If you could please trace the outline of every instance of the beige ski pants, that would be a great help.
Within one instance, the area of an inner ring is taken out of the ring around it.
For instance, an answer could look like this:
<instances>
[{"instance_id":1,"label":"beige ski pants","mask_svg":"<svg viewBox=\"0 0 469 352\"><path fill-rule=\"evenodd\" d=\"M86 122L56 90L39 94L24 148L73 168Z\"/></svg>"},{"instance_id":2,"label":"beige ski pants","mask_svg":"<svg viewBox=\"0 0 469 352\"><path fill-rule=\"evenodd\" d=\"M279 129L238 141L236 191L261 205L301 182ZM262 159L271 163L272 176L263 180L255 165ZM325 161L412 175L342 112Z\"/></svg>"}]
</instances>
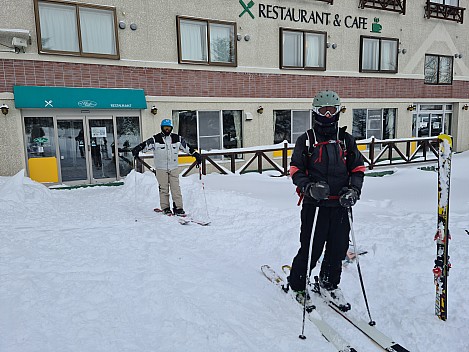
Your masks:
<instances>
[{"instance_id":1,"label":"beige ski pants","mask_svg":"<svg viewBox=\"0 0 469 352\"><path fill-rule=\"evenodd\" d=\"M166 170L156 169L156 176L159 187L160 205L161 209L172 208L170 203L169 196L171 190L171 196L173 201L178 209L183 209L183 203L182 196L179 183L179 173L177 168L173 170Z\"/></svg>"}]
</instances>

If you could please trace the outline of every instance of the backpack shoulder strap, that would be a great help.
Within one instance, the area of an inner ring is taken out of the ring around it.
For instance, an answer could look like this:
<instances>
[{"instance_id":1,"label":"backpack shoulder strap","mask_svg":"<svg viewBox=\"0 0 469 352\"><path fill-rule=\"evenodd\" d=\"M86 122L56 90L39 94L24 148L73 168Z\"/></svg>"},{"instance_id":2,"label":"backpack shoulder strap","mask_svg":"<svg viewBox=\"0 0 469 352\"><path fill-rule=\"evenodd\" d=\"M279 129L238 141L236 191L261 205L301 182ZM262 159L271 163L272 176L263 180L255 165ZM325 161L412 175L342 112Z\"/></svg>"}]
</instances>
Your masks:
<instances>
[{"instance_id":1,"label":"backpack shoulder strap","mask_svg":"<svg viewBox=\"0 0 469 352\"><path fill-rule=\"evenodd\" d=\"M314 133L312 129L308 129L306 132L307 136L306 145L306 154L308 157L312 155L313 148L316 141L315 142L315 137Z\"/></svg>"}]
</instances>

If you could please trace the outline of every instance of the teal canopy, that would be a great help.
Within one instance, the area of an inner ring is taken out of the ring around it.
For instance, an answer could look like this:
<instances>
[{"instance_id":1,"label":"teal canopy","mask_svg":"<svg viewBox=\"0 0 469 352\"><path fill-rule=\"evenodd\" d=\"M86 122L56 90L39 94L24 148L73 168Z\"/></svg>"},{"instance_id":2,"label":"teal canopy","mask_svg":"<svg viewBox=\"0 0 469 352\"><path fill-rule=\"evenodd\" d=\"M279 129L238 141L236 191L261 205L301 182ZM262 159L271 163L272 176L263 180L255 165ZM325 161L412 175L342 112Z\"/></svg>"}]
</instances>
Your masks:
<instances>
[{"instance_id":1,"label":"teal canopy","mask_svg":"<svg viewBox=\"0 0 469 352\"><path fill-rule=\"evenodd\" d=\"M61 109L65 108L70 109L146 109L147 107L144 91L140 89L112 88L86 88L64 87L36 86L14 86L14 96L16 108L34 108Z\"/></svg>"}]
</instances>

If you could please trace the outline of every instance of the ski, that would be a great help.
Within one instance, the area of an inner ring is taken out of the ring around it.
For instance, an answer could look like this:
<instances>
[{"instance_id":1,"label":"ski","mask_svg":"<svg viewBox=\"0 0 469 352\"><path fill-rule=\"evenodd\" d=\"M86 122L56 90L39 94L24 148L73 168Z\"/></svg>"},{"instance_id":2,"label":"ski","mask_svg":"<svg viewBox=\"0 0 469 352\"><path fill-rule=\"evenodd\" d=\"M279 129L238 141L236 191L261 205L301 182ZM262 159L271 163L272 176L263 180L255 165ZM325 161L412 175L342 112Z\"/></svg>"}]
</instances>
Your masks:
<instances>
[{"instance_id":1,"label":"ski","mask_svg":"<svg viewBox=\"0 0 469 352\"><path fill-rule=\"evenodd\" d=\"M438 162L438 210L437 231L434 240L436 241L437 251L435 263L433 270L434 276L434 282L436 287L435 310L435 314L443 321L447 320L447 277L451 266L448 253L449 240L451 239L448 226L449 214L450 175L451 171L452 137L445 134L440 134L438 138L439 139Z\"/></svg>"},{"instance_id":2,"label":"ski","mask_svg":"<svg viewBox=\"0 0 469 352\"><path fill-rule=\"evenodd\" d=\"M330 302L326 302L317 290L312 290L314 294L311 295L311 298L316 307L317 311L322 315L327 314L326 310L330 308L344 318L373 342L385 351L390 352L411 352L394 341L375 327L371 325L363 319L355 317L351 311L344 312L337 306ZM290 266L284 265L282 268L285 274L289 274Z\"/></svg>"},{"instance_id":3,"label":"ski","mask_svg":"<svg viewBox=\"0 0 469 352\"><path fill-rule=\"evenodd\" d=\"M159 208L155 208L154 211L158 213L172 217L173 216L177 219L180 224L185 225L192 223L202 226L206 226L210 225L211 221L203 221L195 219L194 219L186 214L182 215L177 215L171 212L172 213L165 214L162 212L164 211Z\"/></svg>"},{"instance_id":4,"label":"ski","mask_svg":"<svg viewBox=\"0 0 469 352\"><path fill-rule=\"evenodd\" d=\"M306 314L308 318L318 329L326 340L332 344L336 348L338 352L357 352L357 350L355 349L340 336L338 332L323 320L321 318L314 308L313 311ZM266 278L275 285L281 288L284 293L288 294L289 289L287 284L284 279L280 276L268 265L261 266L261 271ZM296 298L291 295L290 296L295 302L297 302Z\"/></svg>"}]
</instances>

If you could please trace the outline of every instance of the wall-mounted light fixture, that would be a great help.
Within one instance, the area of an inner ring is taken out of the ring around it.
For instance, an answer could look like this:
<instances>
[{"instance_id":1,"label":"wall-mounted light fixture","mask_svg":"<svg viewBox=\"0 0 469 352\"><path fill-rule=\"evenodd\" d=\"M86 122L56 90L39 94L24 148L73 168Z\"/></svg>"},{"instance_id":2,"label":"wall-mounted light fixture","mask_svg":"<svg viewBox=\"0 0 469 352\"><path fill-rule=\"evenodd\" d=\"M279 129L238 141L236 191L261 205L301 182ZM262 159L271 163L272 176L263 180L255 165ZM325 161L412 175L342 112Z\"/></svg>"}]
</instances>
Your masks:
<instances>
[{"instance_id":1,"label":"wall-mounted light fixture","mask_svg":"<svg viewBox=\"0 0 469 352\"><path fill-rule=\"evenodd\" d=\"M462 110L466 110L466 112L469 108L469 105L468 104L464 104L462 107Z\"/></svg>"},{"instance_id":2,"label":"wall-mounted light fixture","mask_svg":"<svg viewBox=\"0 0 469 352\"><path fill-rule=\"evenodd\" d=\"M156 115L158 111L157 107L154 105L153 105L150 110L150 112L154 115Z\"/></svg>"},{"instance_id":3,"label":"wall-mounted light fixture","mask_svg":"<svg viewBox=\"0 0 469 352\"><path fill-rule=\"evenodd\" d=\"M258 115L259 114L263 114L264 110L265 109L261 106L259 106L257 110Z\"/></svg>"},{"instance_id":4,"label":"wall-mounted light fixture","mask_svg":"<svg viewBox=\"0 0 469 352\"><path fill-rule=\"evenodd\" d=\"M346 106L342 106L340 110L341 113L345 113L347 109Z\"/></svg>"},{"instance_id":5,"label":"wall-mounted light fixture","mask_svg":"<svg viewBox=\"0 0 469 352\"><path fill-rule=\"evenodd\" d=\"M8 105L4 104L3 103L0 107L1 112L6 116L8 114L9 110L9 109Z\"/></svg>"},{"instance_id":6,"label":"wall-mounted light fixture","mask_svg":"<svg viewBox=\"0 0 469 352\"><path fill-rule=\"evenodd\" d=\"M416 110L416 105L411 104L409 105L408 105L407 109L408 111L412 111Z\"/></svg>"}]
</instances>

